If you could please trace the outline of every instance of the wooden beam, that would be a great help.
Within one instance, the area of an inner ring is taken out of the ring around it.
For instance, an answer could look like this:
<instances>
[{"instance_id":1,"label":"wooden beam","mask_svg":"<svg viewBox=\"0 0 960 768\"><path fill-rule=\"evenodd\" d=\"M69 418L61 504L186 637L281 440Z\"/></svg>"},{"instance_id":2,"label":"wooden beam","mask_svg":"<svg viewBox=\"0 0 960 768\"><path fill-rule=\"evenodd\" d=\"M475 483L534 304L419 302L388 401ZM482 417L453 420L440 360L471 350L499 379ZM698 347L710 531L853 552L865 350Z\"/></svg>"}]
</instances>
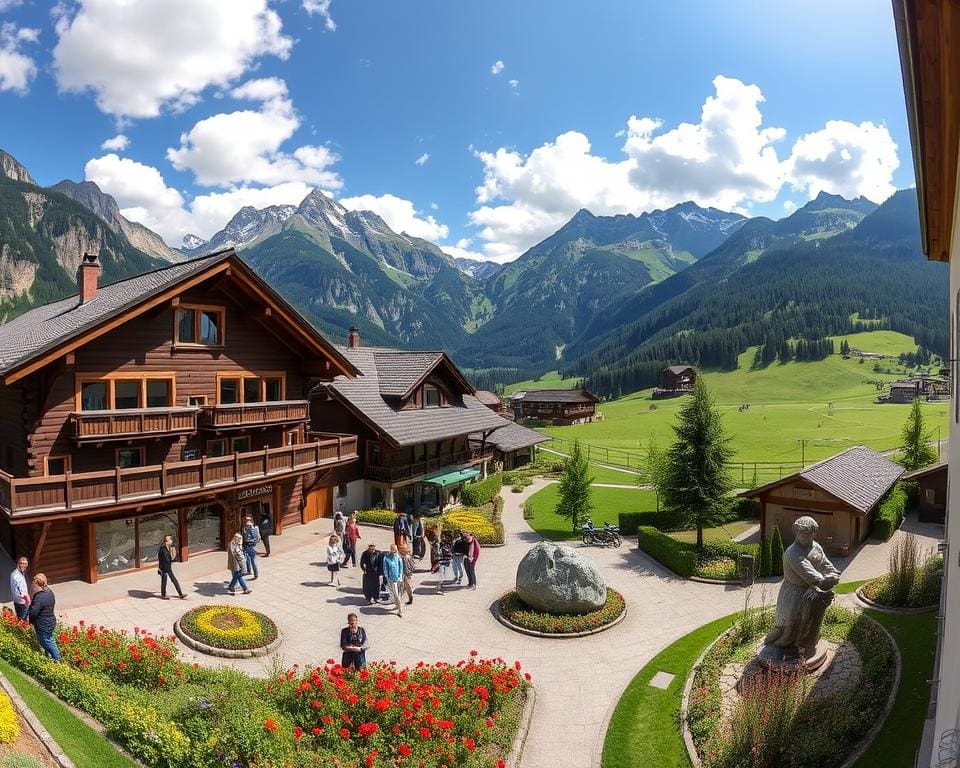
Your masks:
<instances>
[{"instance_id":1,"label":"wooden beam","mask_svg":"<svg viewBox=\"0 0 960 768\"><path fill-rule=\"evenodd\" d=\"M42 524L41 532L30 559L32 563L39 563L42 551L51 524L49 521Z\"/></svg>"}]
</instances>

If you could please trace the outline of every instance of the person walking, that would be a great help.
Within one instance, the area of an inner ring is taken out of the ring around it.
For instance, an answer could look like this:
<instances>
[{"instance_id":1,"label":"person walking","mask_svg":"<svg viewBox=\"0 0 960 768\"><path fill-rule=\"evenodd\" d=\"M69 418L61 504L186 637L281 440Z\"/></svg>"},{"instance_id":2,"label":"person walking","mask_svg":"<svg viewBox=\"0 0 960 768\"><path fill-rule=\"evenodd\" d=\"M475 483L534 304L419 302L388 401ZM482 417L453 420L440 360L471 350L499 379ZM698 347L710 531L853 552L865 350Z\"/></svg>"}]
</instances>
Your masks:
<instances>
[{"instance_id":1,"label":"person walking","mask_svg":"<svg viewBox=\"0 0 960 768\"><path fill-rule=\"evenodd\" d=\"M368 646L366 632L359 624L358 614L349 612L347 619L348 625L341 630L340 637L340 645L343 652L342 656L341 665L344 669L352 668L356 670L363 669L366 665L365 652Z\"/></svg>"},{"instance_id":2,"label":"person walking","mask_svg":"<svg viewBox=\"0 0 960 768\"><path fill-rule=\"evenodd\" d=\"M333 522L333 532L342 539L345 532L346 522L346 518L340 510L337 510L334 515Z\"/></svg>"},{"instance_id":3,"label":"person walking","mask_svg":"<svg viewBox=\"0 0 960 768\"><path fill-rule=\"evenodd\" d=\"M374 604L379 596L380 578L378 571L378 566L379 554L374 543L370 543L367 549L362 555L360 561L360 567L363 574L362 579L362 585L364 597L370 605Z\"/></svg>"},{"instance_id":4,"label":"person walking","mask_svg":"<svg viewBox=\"0 0 960 768\"><path fill-rule=\"evenodd\" d=\"M461 584L464 573L464 562L468 552L468 544L463 532L459 532L451 547L453 578L457 584Z\"/></svg>"},{"instance_id":5,"label":"person walking","mask_svg":"<svg viewBox=\"0 0 960 768\"><path fill-rule=\"evenodd\" d=\"M422 560L426 553L425 529L422 520L419 516L413 516L413 523L411 531L413 548L412 554L415 559Z\"/></svg>"},{"instance_id":6,"label":"person walking","mask_svg":"<svg viewBox=\"0 0 960 768\"><path fill-rule=\"evenodd\" d=\"M403 564L403 578L400 593L407 596L406 604L411 605L413 601L412 578L415 571L415 564L409 547L403 547L400 551Z\"/></svg>"},{"instance_id":7,"label":"person walking","mask_svg":"<svg viewBox=\"0 0 960 768\"><path fill-rule=\"evenodd\" d=\"M400 594L401 586L403 578L403 561L399 554L398 548L396 544L392 544L388 553L383 557L383 571L386 581L389 594L397 607L398 617L402 617L402 604Z\"/></svg>"},{"instance_id":8,"label":"person walking","mask_svg":"<svg viewBox=\"0 0 960 768\"><path fill-rule=\"evenodd\" d=\"M242 532L242 546L244 555L245 575L250 576L253 580L257 579L259 574L257 560L257 546L260 542L260 533L251 516L245 517L245 523Z\"/></svg>"},{"instance_id":9,"label":"person walking","mask_svg":"<svg viewBox=\"0 0 960 768\"><path fill-rule=\"evenodd\" d=\"M173 538L169 535L165 535L158 549L157 557L158 563L158 573L161 577L161 599L166 600L170 599L167 595L167 581L170 580L177 592L180 599L186 599L187 595L183 593L180 585L172 569L173 562L176 557L176 551L173 544Z\"/></svg>"},{"instance_id":10,"label":"person walking","mask_svg":"<svg viewBox=\"0 0 960 768\"><path fill-rule=\"evenodd\" d=\"M10 589L17 619L21 621L27 620L31 600L26 575L29 564L26 557L20 557L17 562L16 568L11 572L10 579Z\"/></svg>"},{"instance_id":11,"label":"person walking","mask_svg":"<svg viewBox=\"0 0 960 768\"><path fill-rule=\"evenodd\" d=\"M393 523L394 543L397 548L407 543L409 538L409 524L406 514L402 512L398 512Z\"/></svg>"},{"instance_id":12,"label":"person walking","mask_svg":"<svg viewBox=\"0 0 960 768\"><path fill-rule=\"evenodd\" d=\"M343 565L347 566L348 558L351 562L353 567L357 567L357 551L358 541L362 538L360 533L355 514L351 514L347 520L345 530L344 545L344 556Z\"/></svg>"},{"instance_id":13,"label":"person walking","mask_svg":"<svg viewBox=\"0 0 960 768\"><path fill-rule=\"evenodd\" d=\"M465 568L468 581L468 587L473 590L477 588L476 565L480 555L480 545L475 535L468 532L464 534L467 542L468 550L464 563Z\"/></svg>"},{"instance_id":14,"label":"person walking","mask_svg":"<svg viewBox=\"0 0 960 768\"><path fill-rule=\"evenodd\" d=\"M260 536L264 547L264 557L269 557L271 552L270 543L270 537L273 533L273 523L269 504L265 503L261 505L261 513L259 523Z\"/></svg>"},{"instance_id":15,"label":"person walking","mask_svg":"<svg viewBox=\"0 0 960 768\"><path fill-rule=\"evenodd\" d=\"M61 657L54 635L56 627L55 602L55 596L49 588L46 576L42 573L37 573L33 579L33 583L37 588L30 603L28 615L30 622L34 628L38 643L43 651L52 659L59 662Z\"/></svg>"},{"instance_id":16,"label":"person walking","mask_svg":"<svg viewBox=\"0 0 960 768\"><path fill-rule=\"evenodd\" d=\"M246 560L246 553L243 546L243 538L240 532L236 532L233 536L228 546L227 555L227 561L228 569L231 573L232 577L227 589L230 595L236 595L235 588L238 586L242 588L244 594L250 594L252 590L250 590L243 577Z\"/></svg>"},{"instance_id":17,"label":"person walking","mask_svg":"<svg viewBox=\"0 0 960 768\"><path fill-rule=\"evenodd\" d=\"M330 574L330 582L331 586L336 576L337 587L341 585L339 574L340 566L344 556L340 543L340 539L337 534L330 534L326 551L327 563L327 568Z\"/></svg>"}]
</instances>

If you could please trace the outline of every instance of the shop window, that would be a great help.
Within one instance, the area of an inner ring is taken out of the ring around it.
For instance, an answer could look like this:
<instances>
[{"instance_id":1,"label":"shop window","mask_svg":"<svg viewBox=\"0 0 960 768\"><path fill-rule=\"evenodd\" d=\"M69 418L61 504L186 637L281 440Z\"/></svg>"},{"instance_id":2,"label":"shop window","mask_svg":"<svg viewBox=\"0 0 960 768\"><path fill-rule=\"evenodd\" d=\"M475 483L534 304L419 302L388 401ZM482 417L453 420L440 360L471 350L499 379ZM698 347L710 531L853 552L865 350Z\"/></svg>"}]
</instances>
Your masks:
<instances>
[{"instance_id":1,"label":"shop window","mask_svg":"<svg viewBox=\"0 0 960 768\"><path fill-rule=\"evenodd\" d=\"M209 457L216 457L225 456L227 453L227 440L222 438L218 439L210 440L206 442L206 455Z\"/></svg>"},{"instance_id":2,"label":"shop window","mask_svg":"<svg viewBox=\"0 0 960 768\"><path fill-rule=\"evenodd\" d=\"M371 506L374 508L384 508L385 504L385 500L384 489L374 485L371 489Z\"/></svg>"},{"instance_id":3,"label":"shop window","mask_svg":"<svg viewBox=\"0 0 960 768\"><path fill-rule=\"evenodd\" d=\"M46 457L45 462L45 474L48 476L63 475L70 471L71 463L71 459L69 455L61 455L59 456L51 455Z\"/></svg>"},{"instance_id":4,"label":"shop window","mask_svg":"<svg viewBox=\"0 0 960 768\"><path fill-rule=\"evenodd\" d=\"M144 451L143 447L135 448L122 448L117 450L116 461L116 466L122 469L140 467L145 464Z\"/></svg>"},{"instance_id":5,"label":"shop window","mask_svg":"<svg viewBox=\"0 0 960 768\"><path fill-rule=\"evenodd\" d=\"M222 548L222 539L221 535L223 510L219 505L208 505L193 508L186 511L187 549L190 554Z\"/></svg>"},{"instance_id":6,"label":"shop window","mask_svg":"<svg viewBox=\"0 0 960 768\"><path fill-rule=\"evenodd\" d=\"M164 536L169 535L176 537L178 529L178 512L174 510L137 518L131 518L94 523L94 533L98 574L103 575L137 568L156 563L159 548Z\"/></svg>"},{"instance_id":7,"label":"shop window","mask_svg":"<svg viewBox=\"0 0 960 768\"><path fill-rule=\"evenodd\" d=\"M251 440L249 436L243 436L241 437L231 438L231 453L238 453L249 452L251 449Z\"/></svg>"},{"instance_id":8,"label":"shop window","mask_svg":"<svg viewBox=\"0 0 960 768\"><path fill-rule=\"evenodd\" d=\"M224 309L219 307L182 306L177 310L176 331L176 344L207 346L222 346L224 342Z\"/></svg>"}]
</instances>

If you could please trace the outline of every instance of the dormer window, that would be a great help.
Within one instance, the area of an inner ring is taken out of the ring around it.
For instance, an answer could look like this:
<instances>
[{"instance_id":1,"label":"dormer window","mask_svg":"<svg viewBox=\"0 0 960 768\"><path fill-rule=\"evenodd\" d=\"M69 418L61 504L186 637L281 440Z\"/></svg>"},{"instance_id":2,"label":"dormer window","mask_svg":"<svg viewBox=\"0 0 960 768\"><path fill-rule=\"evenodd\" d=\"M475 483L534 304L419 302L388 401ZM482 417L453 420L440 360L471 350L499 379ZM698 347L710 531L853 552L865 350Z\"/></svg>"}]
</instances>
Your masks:
<instances>
[{"instance_id":1,"label":"dormer window","mask_svg":"<svg viewBox=\"0 0 960 768\"><path fill-rule=\"evenodd\" d=\"M193 345L213 347L222 346L224 342L224 309L221 307L180 305L176 313L176 332L175 343L182 345Z\"/></svg>"},{"instance_id":2,"label":"dormer window","mask_svg":"<svg viewBox=\"0 0 960 768\"><path fill-rule=\"evenodd\" d=\"M436 407L440 407L441 403L440 392L438 388L432 385L426 384L428 385L424 385L424 408Z\"/></svg>"}]
</instances>

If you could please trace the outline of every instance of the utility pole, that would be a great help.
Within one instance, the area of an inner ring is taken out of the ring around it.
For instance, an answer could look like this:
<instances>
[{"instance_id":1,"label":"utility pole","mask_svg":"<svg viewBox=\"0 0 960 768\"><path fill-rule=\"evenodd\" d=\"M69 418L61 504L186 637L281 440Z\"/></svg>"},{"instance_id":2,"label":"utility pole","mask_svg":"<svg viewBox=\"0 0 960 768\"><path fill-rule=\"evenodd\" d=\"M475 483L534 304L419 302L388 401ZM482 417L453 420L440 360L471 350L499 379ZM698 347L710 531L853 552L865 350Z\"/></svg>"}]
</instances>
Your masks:
<instances>
[{"instance_id":1,"label":"utility pole","mask_svg":"<svg viewBox=\"0 0 960 768\"><path fill-rule=\"evenodd\" d=\"M810 440L806 439L799 439L798 441L801 447L801 472L805 467L805 444Z\"/></svg>"}]
</instances>

